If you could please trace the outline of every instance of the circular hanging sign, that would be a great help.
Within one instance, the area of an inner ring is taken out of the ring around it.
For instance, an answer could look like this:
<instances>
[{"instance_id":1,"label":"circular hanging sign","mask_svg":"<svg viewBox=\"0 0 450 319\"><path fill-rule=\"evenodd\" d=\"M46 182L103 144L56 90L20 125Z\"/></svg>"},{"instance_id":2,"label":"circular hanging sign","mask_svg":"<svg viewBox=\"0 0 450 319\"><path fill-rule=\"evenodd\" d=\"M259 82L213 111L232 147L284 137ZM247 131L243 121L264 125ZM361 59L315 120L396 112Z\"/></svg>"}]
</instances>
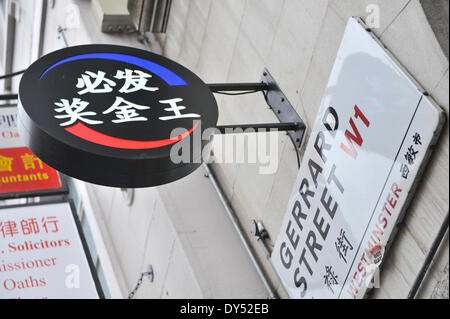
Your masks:
<instances>
[{"instance_id":1,"label":"circular hanging sign","mask_svg":"<svg viewBox=\"0 0 450 319\"><path fill-rule=\"evenodd\" d=\"M134 48L111 45L83 45L59 50L42 57L30 66L22 77L19 90L19 130L21 137L34 154L50 166L70 176L93 183L116 187L146 187L164 184L184 177L200 166L202 149L209 144L211 128L216 127L218 116L217 103L210 89L200 78L184 67L160 55Z\"/></svg>"}]
</instances>

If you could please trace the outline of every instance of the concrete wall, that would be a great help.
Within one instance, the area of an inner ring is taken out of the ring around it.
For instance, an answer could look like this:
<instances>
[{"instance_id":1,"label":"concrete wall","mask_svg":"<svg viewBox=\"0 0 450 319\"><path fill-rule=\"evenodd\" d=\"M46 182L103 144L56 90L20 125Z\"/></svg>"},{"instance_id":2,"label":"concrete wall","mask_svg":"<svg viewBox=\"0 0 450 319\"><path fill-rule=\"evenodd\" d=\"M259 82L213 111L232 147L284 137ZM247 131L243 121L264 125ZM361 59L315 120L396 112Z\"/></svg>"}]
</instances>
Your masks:
<instances>
[{"instance_id":1,"label":"concrete wall","mask_svg":"<svg viewBox=\"0 0 450 319\"><path fill-rule=\"evenodd\" d=\"M421 0L422 7L431 27L435 34L437 39L439 42L444 53L448 59L449 53L449 0Z\"/></svg>"},{"instance_id":2,"label":"concrete wall","mask_svg":"<svg viewBox=\"0 0 450 319\"><path fill-rule=\"evenodd\" d=\"M256 272L231 223L226 216L224 209L211 184L201 168L193 174L179 182L170 184L159 188L136 189L133 205L128 206L119 189L86 184L87 192L81 194L85 202L89 201L91 207L107 253L114 266L114 273L119 287L114 296L127 297L129 292L134 288L140 275L150 263L153 267L155 275L152 283L145 280L135 297L140 298L266 298L268 294ZM137 35L110 35L101 33L90 8L90 0L58 0L48 7L43 49L43 54L63 48L58 38L58 27L66 28L64 33L69 46L94 43L108 43L144 48L137 40ZM17 31L13 70L25 69L32 62L32 38L39 36L38 30L33 29L34 19L35 1L24 0L20 1L21 13ZM152 51L159 53L160 48L154 40L149 44ZM17 93L20 77L13 80L13 91Z\"/></svg>"},{"instance_id":3,"label":"concrete wall","mask_svg":"<svg viewBox=\"0 0 450 319\"><path fill-rule=\"evenodd\" d=\"M167 35L161 38L165 55L187 66L200 75L205 82L232 82L259 81L263 68L267 66L309 128L313 124L348 18L352 16L367 17L366 7L370 4L378 5L380 10L380 26L373 31L393 54L448 113L449 109L448 88L448 61L427 21L419 0L276 0L189 0L174 0ZM438 146L400 232L382 272L381 289L376 289L373 296L377 298L405 298L448 209L449 198L448 169L448 126L446 126ZM243 226L248 227L251 219L262 219L273 239L277 237L297 173L297 164L293 147L284 135L279 135L279 168L274 175L259 175L257 165L247 164L216 164L214 169ZM266 109L262 96L241 96L240 98L217 96L220 109L220 122L228 124L268 122L276 120L271 111ZM448 239L422 293L421 297L429 297L440 276L439 273L448 262ZM269 262L264 262L266 270L277 283ZM282 289L278 286L279 293L283 294Z\"/></svg>"}]
</instances>

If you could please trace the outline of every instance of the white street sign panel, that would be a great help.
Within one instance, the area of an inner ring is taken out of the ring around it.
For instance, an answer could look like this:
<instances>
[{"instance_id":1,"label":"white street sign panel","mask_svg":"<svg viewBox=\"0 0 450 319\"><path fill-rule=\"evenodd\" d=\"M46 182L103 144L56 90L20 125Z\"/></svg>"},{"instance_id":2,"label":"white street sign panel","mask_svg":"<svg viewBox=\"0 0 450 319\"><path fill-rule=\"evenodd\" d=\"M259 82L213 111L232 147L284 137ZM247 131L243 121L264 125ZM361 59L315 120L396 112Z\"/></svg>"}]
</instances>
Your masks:
<instances>
[{"instance_id":1,"label":"white street sign panel","mask_svg":"<svg viewBox=\"0 0 450 319\"><path fill-rule=\"evenodd\" d=\"M0 208L0 299L98 299L99 295L74 217L69 202L60 203Z\"/></svg>"},{"instance_id":2,"label":"white street sign panel","mask_svg":"<svg viewBox=\"0 0 450 319\"><path fill-rule=\"evenodd\" d=\"M272 256L272 262L291 298L362 298L371 286L370 282L382 261L386 246L409 202L419 175L430 154L430 148L435 142L445 120L444 113L428 97L423 95L418 86L371 34L366 31L359 21L352 18L348 23L301 165L297 179Z\"/></svg>"}]
</instances>

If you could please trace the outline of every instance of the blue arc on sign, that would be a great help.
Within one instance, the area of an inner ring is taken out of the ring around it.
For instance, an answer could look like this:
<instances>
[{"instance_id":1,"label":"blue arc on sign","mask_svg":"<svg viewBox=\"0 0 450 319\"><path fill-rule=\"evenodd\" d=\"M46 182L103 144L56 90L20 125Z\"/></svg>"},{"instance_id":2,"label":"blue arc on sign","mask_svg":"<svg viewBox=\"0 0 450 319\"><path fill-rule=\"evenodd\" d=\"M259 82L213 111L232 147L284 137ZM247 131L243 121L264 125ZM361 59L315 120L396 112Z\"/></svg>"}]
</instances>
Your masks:
<instances>
[{"instance_id":1,"label":"blue arc on sign","mask_svg":"<svg viewBox=\"0 0 450 319\"><path fill-rule=\"evenodd\" d=\"M60 61L54 64L44 71L40 78L41 80L44 75L57 66L68 62L87 59L104 59L124 62L138 66L147 70L155 74L166 82L168 85L173 86L187 85L186 81L172 71L154 62L141 58L129 55L122 54L116 53L88 53L67 58Z\"/></svg>"}]
</instances>

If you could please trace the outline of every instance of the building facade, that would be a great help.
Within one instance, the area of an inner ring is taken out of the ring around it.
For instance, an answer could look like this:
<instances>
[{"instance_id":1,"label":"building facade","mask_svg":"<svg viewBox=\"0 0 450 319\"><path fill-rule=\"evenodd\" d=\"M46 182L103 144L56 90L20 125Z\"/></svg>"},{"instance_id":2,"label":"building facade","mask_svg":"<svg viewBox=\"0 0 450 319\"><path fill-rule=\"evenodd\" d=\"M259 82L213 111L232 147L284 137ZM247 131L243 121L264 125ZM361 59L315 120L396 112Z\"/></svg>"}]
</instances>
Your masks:
<instances>
[{"instance_id":1,"label":"building facade","mask_svg":"<svg viewBox=\"0 0 450 319\"><path fill-rule=\"evenodd\" d=\"M448 1L388 0L173 0L165 33L146 33L149 42L141 42L135 32L103 33L91 1L1 0L0 75L24 69L40 56L66 46L96 43L125 45L149 50L163 55L187 67L208 83L235 82L258 82L265 67L269 70L307 126L302 151L312 128L349 16L361 17L385 46L445 111L448 117L449 108L448 87ZM270 133L278 145L275 163L254 164L238 159L239 153L230 162L210 164L211 173L202 167L193 174L176 182L159 187L128 190L105 187L72 180L70 184L94 259L107 296L113 298L124 298L133 290L140 275L151 264L154 270L154 281L144 280L136 294L135 298L287 298L286 293L262 247L250 230L253 220L262 221L269 235L269 250L277 237L298 172L297 155L287 135L280 133ZM446 124L419 187L382 268L379 287L370 293L370 298L405 298L414 282L433 241L448 211L449 200L448 163L449 157L448 124ZM239 96L215 95L220 109L219 124L263 123L276 121L274 114L267 107L262 95L252 94ZM422 285L418 298L448 297L448 233ZM20 77L0 81L0 94L17 93ZM222 147L227 136L218 136L214 143L214 154L219 157L233 151ZM222 197L218 195L215 181L222 192ZM269 171L261 175L262 166Z\"/></svg>"}]
</instances>

